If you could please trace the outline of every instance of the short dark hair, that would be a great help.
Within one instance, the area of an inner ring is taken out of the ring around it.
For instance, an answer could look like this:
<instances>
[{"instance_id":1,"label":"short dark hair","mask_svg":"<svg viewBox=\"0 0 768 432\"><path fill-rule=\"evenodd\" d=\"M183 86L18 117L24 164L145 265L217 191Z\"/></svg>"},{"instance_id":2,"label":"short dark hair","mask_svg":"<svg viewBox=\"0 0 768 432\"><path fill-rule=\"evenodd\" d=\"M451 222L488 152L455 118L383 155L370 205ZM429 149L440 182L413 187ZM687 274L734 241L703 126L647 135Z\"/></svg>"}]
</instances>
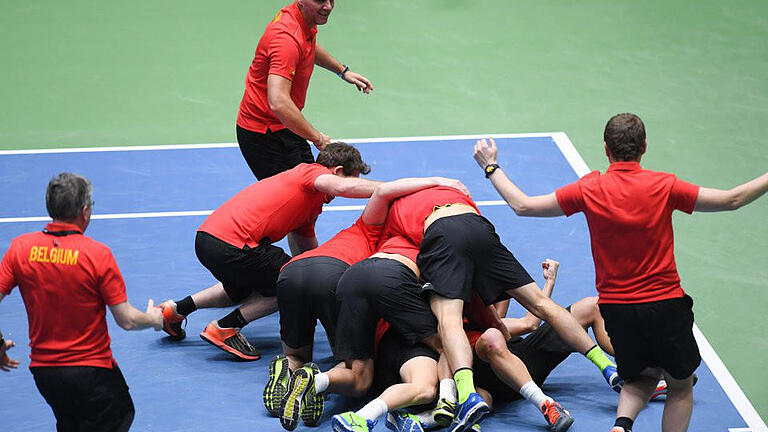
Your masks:
<instances>
[{"instance_id":1,"label":"short dark hair","mask_svg":"<svg viewBox=\"0 0 768 432\"><path fill-rule=\"evenodd\" d=\"M77 174L71 173L62 173L51 179L48 185L46 193L46 207L49 215L52 219L63 220L71 220L77 218L84 206L92 206L92 195L93 189L90 181L86 178Z\"/></svg>"},{"instance_id":2,"label":"short dark hair","mask_svg":"<svg viewBox=\"0 0 768 432\"><path fill-rule=\"evenodd\" d=\"M605 127L604 134L604 140L614 161L633 161L643 154L646 143L646 134L643 122L638 116L630 113L622 113L614 116L609 120Z\"/></svg>"},{"instance_id":3,"label":"short dark hair","mask_svg":"<svg viewBox=\"0 0 768 432\"><path fill-rule=\"evenodd\" d=\"M324 166L331 168L342 165L345 176L351 176L357 174L366 174L370 173L370 166L365 163L362 159L360 152L353 146L343 142L334 142L329 144L318 154L316 162Z\"/></svg>"}]
</instances>

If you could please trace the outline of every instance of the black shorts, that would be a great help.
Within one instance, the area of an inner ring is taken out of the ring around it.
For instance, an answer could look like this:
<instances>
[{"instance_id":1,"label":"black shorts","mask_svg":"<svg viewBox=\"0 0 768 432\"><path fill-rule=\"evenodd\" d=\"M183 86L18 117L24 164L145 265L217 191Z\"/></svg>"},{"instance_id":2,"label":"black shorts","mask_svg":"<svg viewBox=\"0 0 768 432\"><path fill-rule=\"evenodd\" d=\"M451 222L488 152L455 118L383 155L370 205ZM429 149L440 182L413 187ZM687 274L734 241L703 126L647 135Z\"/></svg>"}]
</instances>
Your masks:
<instances>
[{"instance_id":1,"label":"black shorts","mask_svg":"<svg viewBox=\"0 0 768 432\"><path fill-rule=\"evenodd\" d=\"M509 298L506 290L518 288L534 281L514 256L501 242L492 224L485 218L473 213L469 213L441 218L433 222L424 234L417 261L423 280L428 281L424 288L451 299L462 299L469 303L472 290L478 293L486 305L492 304Z\"/></svg>"},{"instance_id":2,"label":"black shorts","mask_svg":"<svg viewBox=\"0 0 768 432\"><path fill-rule=\"evenodd\" d=\"M264 134L252 131L236 126L237 138L241 152L253 174L260 180L291 169L302 163L313 163L315 160L312 154L309 143L303 138L286 128L275 132L268 130Z\"/></svg>"},{"instance_id":3,"label":"black shorts","mask_svg":"<svg viewBox=\"0 0 768 432\"><path fill-rule=\"evenodd\" d=\"M239 303L256 291L264 297L271 297L276 295L276 283L281 267L291 259L281 248L271 245L267 239L263 239L256 248L251 248L246 245L241 249L231 245L205 232L198 231L195 240L195 251L199 260L223 286L224 290L234 303Z\"/></svg>"},{"instance_id":4,"label":"black shorts","mask_svg":"<svg viewBox=\"0 0 768 432\"><path fill-rule=\"evenodd\" d=\"M513 338L507 344L509 351L523 362L536 385L541 386L551 372L571 354L575 352L557 333L546 321L536 330L524 338ZM475 353L473 367L476 386L484 389L490 392L494 399L503 400L516 400L522 398L519 393L502 382L495 374L491 368L490 364L482 360Z\"/></svg>"},{"instance_id":5,"label":"black shorts","mask_svg":"<svg viewBox=\"0 0 768 432\"><path fill-rule=\"evenodd\" d=\"M128 431L134 419L135 411L128 387L122 374L117 365L112 369L82 366L69 366L65 367L30 367L38 390L52 409L57 421L57 431L77 432L82 431Z\"/></svg>"},{"instance_id":6,"label":"black shorts","mask_svg":"<svg viewBox=\"0 0 768 432\"><path fill-rule=\"evenodd\" d=\"M405 265L395 260L384 258L368 258L350 267L340 279L337 289L337 298L339 314L336 335L336 355L339 360L366 359L372 357L375 329L378 319L383 318L410 344L416 344L437 333L437 321L431 311L428 300L420 294L421 287L414 273Z\"/></svg>"},{"instance_id":7,"label":"black shorts","mask_svg":"<svg viewBox=\"0 0 768 432\"><path fill-rule=\"evenodd\" d=\"M378 346L377 355L374 362L374 379L373 384L369 393L374 397L378 396L389 387L402 382L400 370L405 363L414 358L419 357L429 357L437 362L439 358L439 354L426 345L421 343L413 344L408 344L402 336L396 331L389 329L383 336Z\"/></svg>"},{"instance_id":8,"label":"black shorts","mask_svg":"<svg viewBox=\"0 0 768 432\"><path fill-rule=\"evenodd\" d=\"M599 304L600 311L605 321L605 326L614 349L619 375L628 380L638 378L643 369L650 367L664 368L673 378L682 379L690 377L700 364L701 358L693 332L694 315L692 310L693 300L689 295L683 297L653 302L633 304Z\"/></svg>"},{"instance_id":9,"label":"black shorts","mask_svg":"<svg viewBox=\"0 0 768 432\"><path fill-rule=\"evenodd\" d=\"M335 258L316 256L302 259L289 263L281 272L277 282L277 295L280 320L280 332L282 341L291 348L298 348L311 345L314 339L314 333L317 320L319 320L325 329L332 351L335 345L335 335L337 318L336 287L339 280L349 266L348 264Z\"/></svg>"}]
</instances>

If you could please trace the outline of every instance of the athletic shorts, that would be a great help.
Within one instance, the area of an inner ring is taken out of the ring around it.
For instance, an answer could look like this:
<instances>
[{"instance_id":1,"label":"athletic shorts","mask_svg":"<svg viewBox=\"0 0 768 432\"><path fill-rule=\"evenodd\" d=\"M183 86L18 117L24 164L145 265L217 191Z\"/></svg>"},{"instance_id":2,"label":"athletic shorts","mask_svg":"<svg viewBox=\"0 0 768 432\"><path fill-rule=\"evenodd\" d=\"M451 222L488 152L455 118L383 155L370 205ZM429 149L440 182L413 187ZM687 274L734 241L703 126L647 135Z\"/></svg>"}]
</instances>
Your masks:
<instances>
[{"instance_id":1,"label":"athletic shorts","mask_svg":"<svg viewBox=\"0 0 768 432\"><path fill-rule=\"evenodd\" d=\"M253 174L260 180L291 169L302 163L313 163L315 160L312 154L309 143L303 138L286 128L275 132L268 130L264 134L244 129L236 125L237 138L241 152Z\"/></svg>"},{"instance_id":2,"label":"athletic shorts","mask_svg":"<svg viewBox=\"0 0 768 432\"><path fill-rule=\"evenodd\" d=\"M339 313L336 335L336 356L340 360L367 359L373 357L375 329L378 319L383 318L410 344L416 344L437 333L437 321L431 311L428 300L420 294L421 287L414 273L405 265L395 260L384 258L368 258L350 267L341 278L337 287L337 301Z\"/></svg>"},{"instance_id":3,"label":"athletic shorts","mask_svg":"<svg viewBox=\"0 0 768 432\"><path fill-rule=\"evenodd\" d=\"M384 335L379 343L377 355L374 362L374 380L369 394L376 397L389 387L402 382L400 370L405 363L414 358L419 357L429 357L437 362L439 358L439 354L426 345L421 343L413 344L408 344L402 336L396 331L390 329Z\"/></svg>"},{"instance_id":4,"label":"athletic shorts","mask_svg":"<svg viewBox=\"0 0 768 432\"><path fill-rule=\"evenodd\" d=\"M599 304L600 311L605 321L605 326L615 352L619 375L628 380L638 378L646 367L659 367L667 371L673 378L682 379L690 377L700 364L701 358L692 328L694 323L693 300L689 295L683 297L653 302L633 304Z\"/></svg>"},{"instance_id":5,"label":"athletic shorts","mask_svg":"<svg viewBox=\"0 0 768 432\"><path fill-rule=\"evenodd\" d=\"M423 280L428 282L424 285L424 290L430 290L444 297L452 299L461 299L468 303L473 289L478 293L486 305L492 304L509 298L506 290L518 288L534 281L514 256L501 242L492 224L485 218L476 214L469 213L441 218L433 222L424 234L417 261Z\"/></svg>"},{"instance_id":6,"label":"athletic shorts","mask_svg":"<svg viewBox=\"0 0 768 432\"><path fill-rule=\"evenodd\" d=\"M224 290L234 303L239 303L256 291L264 297L271 297L276 295L276 282L281 268L291 259L281 248L271 245L268 239L262 239L256 248L251 248L246 245L241 249L231 245L205 232L198 231L195 240L195 251L199 260L223 286Z\"/></svg>"},{"instance_id":7,"label":"athletic shorts","mask_svg":"<svg viewBox=\"0 0 768 432\"><path fill-rule=\"evenodd\" d=\"M337 319L336 290L337 283L349 265L343 261L330 257L316 256L302 259L289 263L281 272L277 282L277 294L280 322L280 332L282 341L290 347L295 348L305 347L313 343L316 323L318 319L325 329L331 348L335 347L335 335Z\"/></svg>"},{"instance_id":8,"label":"athletic shorts","mask_svg":"<svg viewBox=\"0 0 768 432\"><path fill-rule=\"evenodd\" d=\"M509 351L523 362L536 385L541 386L551 372L571 354L575 352L557 333L546 321L536 330L523 338L512 338L507 344ZM473 369L476 387L482 388L490 392L494 400L516 400L522 398L518 392L501 381L492 370L490 364L482 360L474 353Z\"/></svg>"},{"instance_id":9,"label":"athletic shorts","mask_svg":"<svg viewBox=\"0 0 768 432\"><path fill-rule=\"evenodd\" d=\"M128 387L119 368L115 365L113 369L83 366L49 367L30 367L35 383L39 391L51 408L57 420L57 432L100 431L128 431L134 419L135 411Z\"/></svg>"}]
</instances>

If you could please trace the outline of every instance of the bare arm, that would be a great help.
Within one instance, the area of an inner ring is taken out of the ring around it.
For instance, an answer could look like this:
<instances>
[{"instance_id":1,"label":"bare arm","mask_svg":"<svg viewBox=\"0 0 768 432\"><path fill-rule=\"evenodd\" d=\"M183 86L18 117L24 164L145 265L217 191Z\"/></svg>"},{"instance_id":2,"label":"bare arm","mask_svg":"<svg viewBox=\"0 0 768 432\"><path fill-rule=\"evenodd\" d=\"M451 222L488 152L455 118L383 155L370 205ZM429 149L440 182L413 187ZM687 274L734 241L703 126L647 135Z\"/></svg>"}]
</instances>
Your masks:
<instances>
[{"instance_id":1,"label":"bare arm","mask_svg":"<svg viewBox=\"0 0 768 432\"><path fill-rule=\"evenodd\" d=\"M329 195L350 198L369 198L373 193L377 185L382 183L382 182L363 179L355 177L342 177L331 174L324 174L317 177L314 183L314 187L318 191Z\"/></svg>"},{"instance_id":2,"label":"bare arm","mask_svg":"<svg viewBox=\"0 0 768 432\"><path fill-rule=\"evenodd\" d=\"M306 119L290 97L292 82L287 78L277 75L269 75L267 79L267 92L269 107L274 113L283 125L293 132L302 137L313 142L318 149L322 150L326 145L330 143L330 137L321 133L310 124Z\"/></svg>"},{"instance_id":3,"label":"bare arm","mask_svg":"<svg viewBox=\"0 0 768 432\"><path fill-rule=\"evenodd\" d=\"M324 49L320 46L316 44L316 49L315 64L336 74L343 73L342 78L347 82L355 85L359 91L362 91L367 94L373 90L373 85L367 78L362 75L347 69L344 73L345 68L346 67L333 57Z\"/></svg>"},{"instance_id":4,"label":"bare arm","mask_svg":"<svg viewBox=\"0 0 768 432\"><path fill-rule=\"evenodd\" d=\"M701 212L712 212L734 210L748 204L764 195L768 189L768 172L748 182L728 190L724 190L701 187L693 210Z\"/></svg>"},{"instance_id":5,"label":"bare arm","mask_svg":"<svg viewBox=\"0 0 768 432\"><path fill-rule=\"evenodd\" d=\"M163 325L163 318L161 310L155 307L152 299L149 299L146 312L142 312L134 307L127 301L109 307L117 324L125 330L139 330L152 327L157 331L162 329Z\"/></svg>"},{"instance_id":6,"label":"bare arm","mask_svg":"<svg viewBox=\"0 0 768 432\"><path fill-rule=\"evenodd\" d=\"M499 193L515 212L518 216L529 216L548 217L561 216L565 214L561 209L554 193L538 196L530 197L520 190L506 175L500 167L490 177L491 182ZM498 151L494 139L490 138L490 145L483 139L476 142L473 156L480 167L484 169L488 165L497 163L497 155Z\"/></svg>"},{"instance_id":7,"label":"bare arm","mask_svg":"<svg viewBox=\"0 0 768 432\"><path fill-rule=\"evenodd\" d=\"M311 237L304 237L291 231L287 237L290 249L293 256L296 256L302 253L315 248L318 246L318 241L315 236Z\"/></svg>"},{"instance_id":8,"label":"bare arm","mask_svg":"<svg viewBox=\"0 0 768 432\"><path fill-rule=\"evenodd\" d=\"M380 225L385 222L391 202L400 197L414 193L427 188L438 186L444 186L451 187L458 190L467 195L470 195L469 191L460 181L441 177L430 177L428 178L406 178L380 184L376 188L365 208L362 214L362 221L369 225Z\"/></svg>"},{"instance_id":9,"label":"bare arm","mask_svg":"<svg viewBox=\"0 0 768 432\"><path fill-rule=\"evenodd\" d=\"M542 320L529 312L522 318L504 318L503 320L509 332L513 336L518 336L537 330ZM550 298L554 287L559 267L559 262L551 259L547 259L542 263L543 275L546 281L541 293Z\"/></svg>"},{"instance_id":10,"label":"bare arm","mask_svg":"<svg viewBox=\"0 0 768 432\"><path fill-rule=\"evenodd\" d=\"M0 331L0 370L8 372L12 369L16 369L20 363L18 361L11 358L7 355L7 351L15 345L14 341L4 339ZM0 295L0 302L4 296L1 292Z\"/></svg>"}]
</instances>

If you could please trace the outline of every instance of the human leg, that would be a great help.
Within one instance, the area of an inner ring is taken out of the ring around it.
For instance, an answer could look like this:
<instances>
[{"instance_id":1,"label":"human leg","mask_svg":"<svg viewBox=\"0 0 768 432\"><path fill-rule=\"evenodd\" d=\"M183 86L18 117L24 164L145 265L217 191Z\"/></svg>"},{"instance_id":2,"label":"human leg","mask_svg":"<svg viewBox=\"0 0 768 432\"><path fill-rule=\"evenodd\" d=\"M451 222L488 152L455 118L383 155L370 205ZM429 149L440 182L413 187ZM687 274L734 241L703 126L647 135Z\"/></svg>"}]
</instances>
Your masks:
<instances>
[{"instance_id":1,"label":"human leg","mask_svg":"<svg viewBox=\"0 0 768 432\"><path fill-rule=\"evenodd\" d=\"M668 390L662 420L662 428L663 432L682 432L688 429L693 407L693 376L680 380L674 378L668 374L665 374L665 379L668 386Z\"/></svg>"}]
</instances>

